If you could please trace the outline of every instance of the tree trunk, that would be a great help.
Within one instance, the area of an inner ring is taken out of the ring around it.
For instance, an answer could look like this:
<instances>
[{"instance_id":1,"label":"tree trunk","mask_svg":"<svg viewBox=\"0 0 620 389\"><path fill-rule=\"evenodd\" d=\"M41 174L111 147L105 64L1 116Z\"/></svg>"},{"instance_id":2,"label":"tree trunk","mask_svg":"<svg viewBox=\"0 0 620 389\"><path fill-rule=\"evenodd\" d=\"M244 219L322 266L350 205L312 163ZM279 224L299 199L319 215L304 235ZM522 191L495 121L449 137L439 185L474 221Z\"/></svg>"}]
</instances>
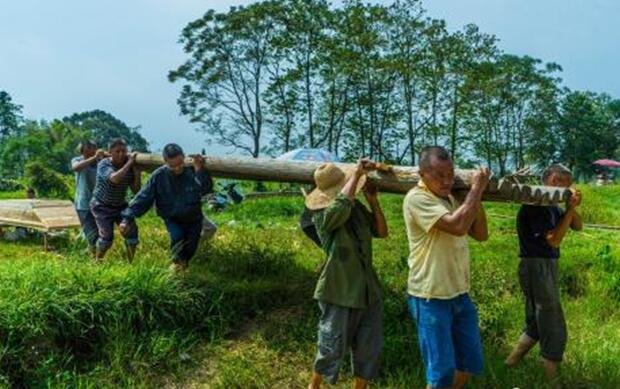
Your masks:
<instances>
[{"instance_id":1,"label":"tree trunk","mask_svg":"<svg viewBox=\"0 0 620 389\"><path fill-rule=\"evenodd\" d=\"M208 156L206 160L206 167L211 174L216 177L246 180L281 182L307 184L314 184L314 171L323 163L317 162L298 162L264 158L255 158L214 157ZM500 182L492 181L485 192L483 199L489 201L514 201L523 203L542 204L549 204L567 200L570 195L570 191L566 189L547 187L536 187L513 184L507 181ZM385 165L385 171L372 172L369 176L369 181L373 183L383 192L405 194L419 182L420 178L417 167L391 166ZM475 170L468 170L456 169L455 176L454 193L461 196L469 190ZM162 156L151 154L138 154L136 162L139 169L147 171L153 171L164 163ZM337 164L344 168L353 168L355 164ZM186 158L186 164L190 164L192 159Z\"/></svg>"},{"instance_id":2,"label":"tree trunk","mask_svg":"<svg viewBox=\"0 0 620 389\"><path fill-rule=\"evenodd\" d=\"M459 106L458 93L458 84L454 87L453 102L453 107L452 124L450 142L450 151L453 161L456 157L456 153L458 133L458 110Z\"/></svg>"}]
</instances>

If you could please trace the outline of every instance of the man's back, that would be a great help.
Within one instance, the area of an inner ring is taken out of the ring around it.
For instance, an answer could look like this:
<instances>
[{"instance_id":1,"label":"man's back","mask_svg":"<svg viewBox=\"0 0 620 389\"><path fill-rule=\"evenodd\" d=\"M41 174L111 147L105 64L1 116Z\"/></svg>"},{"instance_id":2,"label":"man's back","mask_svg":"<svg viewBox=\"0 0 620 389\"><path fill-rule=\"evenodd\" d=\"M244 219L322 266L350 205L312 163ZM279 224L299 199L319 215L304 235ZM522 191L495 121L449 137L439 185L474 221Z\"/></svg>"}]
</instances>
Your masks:
<instances>
[{"instance_id":1,"label":"man's back","mask_svg":"<svg viewBox=\"0 0 620 389\"><path fill-rule=\"evenodd\" d=\"M372 239L376 234L371 214L362 203L357 200L353 203L341 196L328 208L314 213L313 217L322 246L328 258L317 283L314 299L352 308L363 308L376 302L380 295L380 286L372 262ZM335 224L339 225L335 228L331 228Z\"/></svg>"}]
</instances>

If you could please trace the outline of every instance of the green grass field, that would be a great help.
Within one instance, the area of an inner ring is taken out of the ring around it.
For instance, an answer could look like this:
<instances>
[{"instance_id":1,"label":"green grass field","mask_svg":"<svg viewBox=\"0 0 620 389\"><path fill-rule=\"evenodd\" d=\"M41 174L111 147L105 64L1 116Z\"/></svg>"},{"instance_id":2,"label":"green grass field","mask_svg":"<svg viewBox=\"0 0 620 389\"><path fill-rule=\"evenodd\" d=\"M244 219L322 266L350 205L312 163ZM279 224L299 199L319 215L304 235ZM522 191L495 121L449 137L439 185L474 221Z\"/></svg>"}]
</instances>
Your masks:
<instances>
[{"instance_id":1,"label":"green grass field","mask_svg":"<svg viewBox=\"0 0 620 389\"><path fill-rule=\"evenodd\" d=\"M219 224L219 232L211 243L202 246L187 275L177 276L168 271L167 236L161 222L152 214L140 220L141 242L136 261L129 265L123 260L121 244L117 244L103 265L93 265L86 255L83 243L71 236L53 241L56 251L43 254L39 240L14 243L0 242L0 382L5 386L47 387L300 388L308 384L315 349L318 309L311 297L322 254L296 227L302 200L294 197L249 201L224 213L210 216ZM563 381L571 388L619 388L620 380L620 231L587 229L580 233L571 233L562 248L561 283L570 341L562 369ZM470 388L545 388L536 349L521 366L509 371L501 363L522 328L523 310L516 274L518 260L514 217L518 206L504 204L487 204L492 238L483 244L472 242L472 296L478 305L485 348L485 373L471 383ZM385 349L381 377L374 387L389 388L420 388L425 385L413 325L406 311L405 294L407 244L399 196L382 196L391 231L390 239L375 242L375 263L384 287ZM587 223L620 225L620 186L604 188L584 187L583 215ZM350 371L346 365L337 388L350 388Z\"/></svg>"}]
</instances>

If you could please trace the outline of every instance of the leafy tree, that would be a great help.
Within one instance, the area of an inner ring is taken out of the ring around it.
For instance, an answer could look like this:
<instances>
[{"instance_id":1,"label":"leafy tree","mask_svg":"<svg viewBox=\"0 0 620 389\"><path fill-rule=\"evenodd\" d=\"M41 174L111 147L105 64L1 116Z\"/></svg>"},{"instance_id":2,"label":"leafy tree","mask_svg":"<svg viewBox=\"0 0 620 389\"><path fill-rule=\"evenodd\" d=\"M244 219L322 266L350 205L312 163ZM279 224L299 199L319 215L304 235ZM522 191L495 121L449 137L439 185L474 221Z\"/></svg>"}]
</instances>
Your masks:
<instances>
[{"instance_id":1,"label":"leafy tree","mask_svg":"<svg viewBox=\"0 0 620 389\"><path fill-rule=\"evenodd\" d=\"M62 121L74 127L82 128L88 132L88 136L94 140L101 147L105 148L111 139L119 137L125 138L133 150L137 151L148 152L148 143L144 137L139 133L140 127L130 127L122 121L111 114L102 110L92 110L71 115L62 119Z\"/></svg>"},{"instance_id":2,"label":"leafy tree","mask_svg":"<svg viewBox=\"0 0 620 389\"><path fill-rule=\"evenodd\" d=\"M556 80L551 75L560 68L552 63L541 67L541 61L527 56L522 57L504 54L493 61L480 64L477 68L475 74L474 86L472 86L473 108L467 120L467 125L472 137L472 143L477 154L483 158L489 166L495 167L502 176L512 167L518 169L524 166L527 149L527 145L531 144L534 135L539 136L541 130L545 131L550 129L541 127L540 119L543 115L540 110L553 108L546 99L555 97L554 89Z\"/></svg>"},{"instance_id":3,"label":"leafy tree","mask_svg":"<svg viewBox=\"0 0 620 389\"><path fill-rule=\"evenodd\" d=\"M387 44L388 35L386 26L389 20L386 8L381 6L366 5L357 0L346 3L344 18L341 28L346 64L343 69L350 79L352 99L351 104L351 113L348 117L348 132L349 136L345 145L347 156L351 159L364 155L374 159L389 161L393 159L393 152L397 138L393 137L396 112L394 103L395 97L396 74L390 67L384 48Z\"/></svg>"},{"instance_id":4,"label":"leafy tree","mask_svg":"<svg viewBox=\"0 0 620 389\"><path fill-rule=\"evenodd\" d=\"M70 187L67 182L66 177L51 169L45 164L39 161L33 161L27 163L25 167L25 179L29 187L33 188L39 197L47 197L69 199L70 197Z\"/></svg>"},{"instance_id":5,"label":"leafy tree","mask_svg":"<svg viewBox=\"0 0 620 389\"><path fill-rule=\"evenodd\" d=\"M8 92L0 90L0 140L12 135L18 133L23 120L21 115L22 107L23 106L13 103L12 99Z\"/></svg>"},{"instance_id":6,"label":"leafy tree","mask_svg":"<svg viewBox=\"0 0 620 389\"><path fill-rule=\"evenodd\" d=\"M80 141L89 138L89 132L72 126L56 119L51 123L30 121L25 124L21 133L8 137L0 146L0 172L4 177L13 178L22 178L25 173L25 167L30 162L39 162L59 173L66 174L70 173L69 160L75 155L77 146Z\"/></svg>"},{"instance_id":7,"label":"leafy tree","mask_svg":"<svg viewBox=\"0 0 620 389\"><path fill-rule=\"evenodd\" d=\"M180 41L190 58L177 69L169 73L170 82L184 81L179 102L181 113L190 117L190 121L202 125L201 129L215 136L219 143L244 151L257 158L260 154L263 139L264 113L264 92L267 75L266 69L269 64L273 48L271 44L276 31L276 21L274 16L280 13L282 3L275 1L267 1L243 7L234 7L227 13L220 13L210 10L203 17L188 24L183 30Z\"/></svg>"},{"instance_id":8,"label":"leafy tree","mask_svg":"<svg viewBox=\"0 0 620 389\"><path fill-rule=\"evenodd\" d=\"M383 161L415 164L418 148L429 143L447 146L456 162L465 166L485 163L501 174L528 164L545 165L551 162L564 162L577 169L586 169L595 156L617 156L620 102L607 96L568 91L560 88L560 66L527 56L512 55L499 50L494 36L482 32L473 24L453 32L449 31L444 20L429 19L419 0L397 0L386 6L348 0L336 9L325 0L269 0L221 13L211 10L185 27L180 40L189 58L168 76L171 82L184 82L178 102L182 113L220 143L243 151L255 157L266 152L273 155L298 147L323 147L350 160L363 155Z\"/></svg>"},{"instance_id":9,"label":"leafy tree","mask_svg":"<svg viewBox=\"0 0 620 389\"><path fill-rule=\"evenodd\" d=\"M496 40L494 36L481 33L476 25L471 24L466 26L463 31L458 31L447 38L446 44L448 48L447 64L448 68L447 81L448 101L444 124L446 141L453 159L457 158L464 147L468 136L464 134L462 122L471 111L470 100L472 89L472 80L477 64L491 60L497 56Z\"/></svg>"},{"instance_id":10,"label":"leafy tree","mask_svg":"<svg viewBox=\"0 0 620 389\"><path fill-rule=\"evenodd\" d=\"M3 178L21 178L24 174L24 168L27 162L36 159L47 156L48 146L45 137L42 137L36 122L27 122L22 134L8 137L0 144L0 172Z\"/></svg>"},{"instance_id":11,"label":"leafy tree","mask_svg":"<svg viewBox=\"0 0 620 389\"><path fill-rule=\"evenodd\" d=\"M592 162L599 158L614 158L620 144L620 124L617 107L618 107L618 100L613 101L608 95L576 91L567 94L561 104L559 124L559 134L562 140L559 146L560 158L579 173L592 173Z\"/></svg>"},{"instance_id":12,"label":"leafy tree","mask_svg":"<svg viewBox=\"0 0 620 389\"><path fill-rule=\"evenodd\" d=\"M319 143L319 130L316 121L319 115L320 103L322 96L323 79L319 74L321 66L320 60L325 38L328 32L330 21L330 15L328 3L323 0L287 0L282 3L283 7L278 22L283 27L273 41L275 47L283 51L285 63L291 63L285 77L294 84L299 93L300 100L298 107L305 122L305 134L309 147L316 147Z\"/></svg>"},{"instance_id":13,"label":"leafy tree","mask_svg":"<svg viewBox=\"0 0 620 389\"><path fill-rule=\"evenodd\" d=\"M409 163L415 164L417 156L417 145L422 131L427 122L423 117L424 98L421 93L422 79L424 72L424 62L425 58L424 51L428 46L429 42L426 32L428 22L424 17L424 11L419 0L404 0L393 3L388 9L389 19L388 29L389 39L389 65L395 73L396 79L396 92L399 96L400 107L404 123L404 130L401 137L407 139L406 145L397 154L395 159L401 163L409 154Z\"/></svg>"}]
</instances>

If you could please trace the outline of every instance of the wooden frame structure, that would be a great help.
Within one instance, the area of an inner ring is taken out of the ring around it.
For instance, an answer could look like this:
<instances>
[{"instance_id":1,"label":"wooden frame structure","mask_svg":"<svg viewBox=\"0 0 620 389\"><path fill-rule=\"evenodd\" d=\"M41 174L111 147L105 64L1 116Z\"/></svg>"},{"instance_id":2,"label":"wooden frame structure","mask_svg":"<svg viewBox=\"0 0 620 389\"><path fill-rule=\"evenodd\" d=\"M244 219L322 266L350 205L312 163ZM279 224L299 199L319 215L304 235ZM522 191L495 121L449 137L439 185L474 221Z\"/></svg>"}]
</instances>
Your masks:
<instances>
[{"instance_id":1,"label":"wooden frame structure","mask_svg":"<svg viewBox=\"0 0 620 389\"><path fill-rule=\"evenodd\" d=\"M48 240L48 233L54 231L61 230L69 228L80 227L80 222L72 201L60 200L26 199L16 199L14 200L0 200L0 228L4 226L20 227L40 231L43 236L45 250L49 249Z\"/></svg>"}]
</instances>

